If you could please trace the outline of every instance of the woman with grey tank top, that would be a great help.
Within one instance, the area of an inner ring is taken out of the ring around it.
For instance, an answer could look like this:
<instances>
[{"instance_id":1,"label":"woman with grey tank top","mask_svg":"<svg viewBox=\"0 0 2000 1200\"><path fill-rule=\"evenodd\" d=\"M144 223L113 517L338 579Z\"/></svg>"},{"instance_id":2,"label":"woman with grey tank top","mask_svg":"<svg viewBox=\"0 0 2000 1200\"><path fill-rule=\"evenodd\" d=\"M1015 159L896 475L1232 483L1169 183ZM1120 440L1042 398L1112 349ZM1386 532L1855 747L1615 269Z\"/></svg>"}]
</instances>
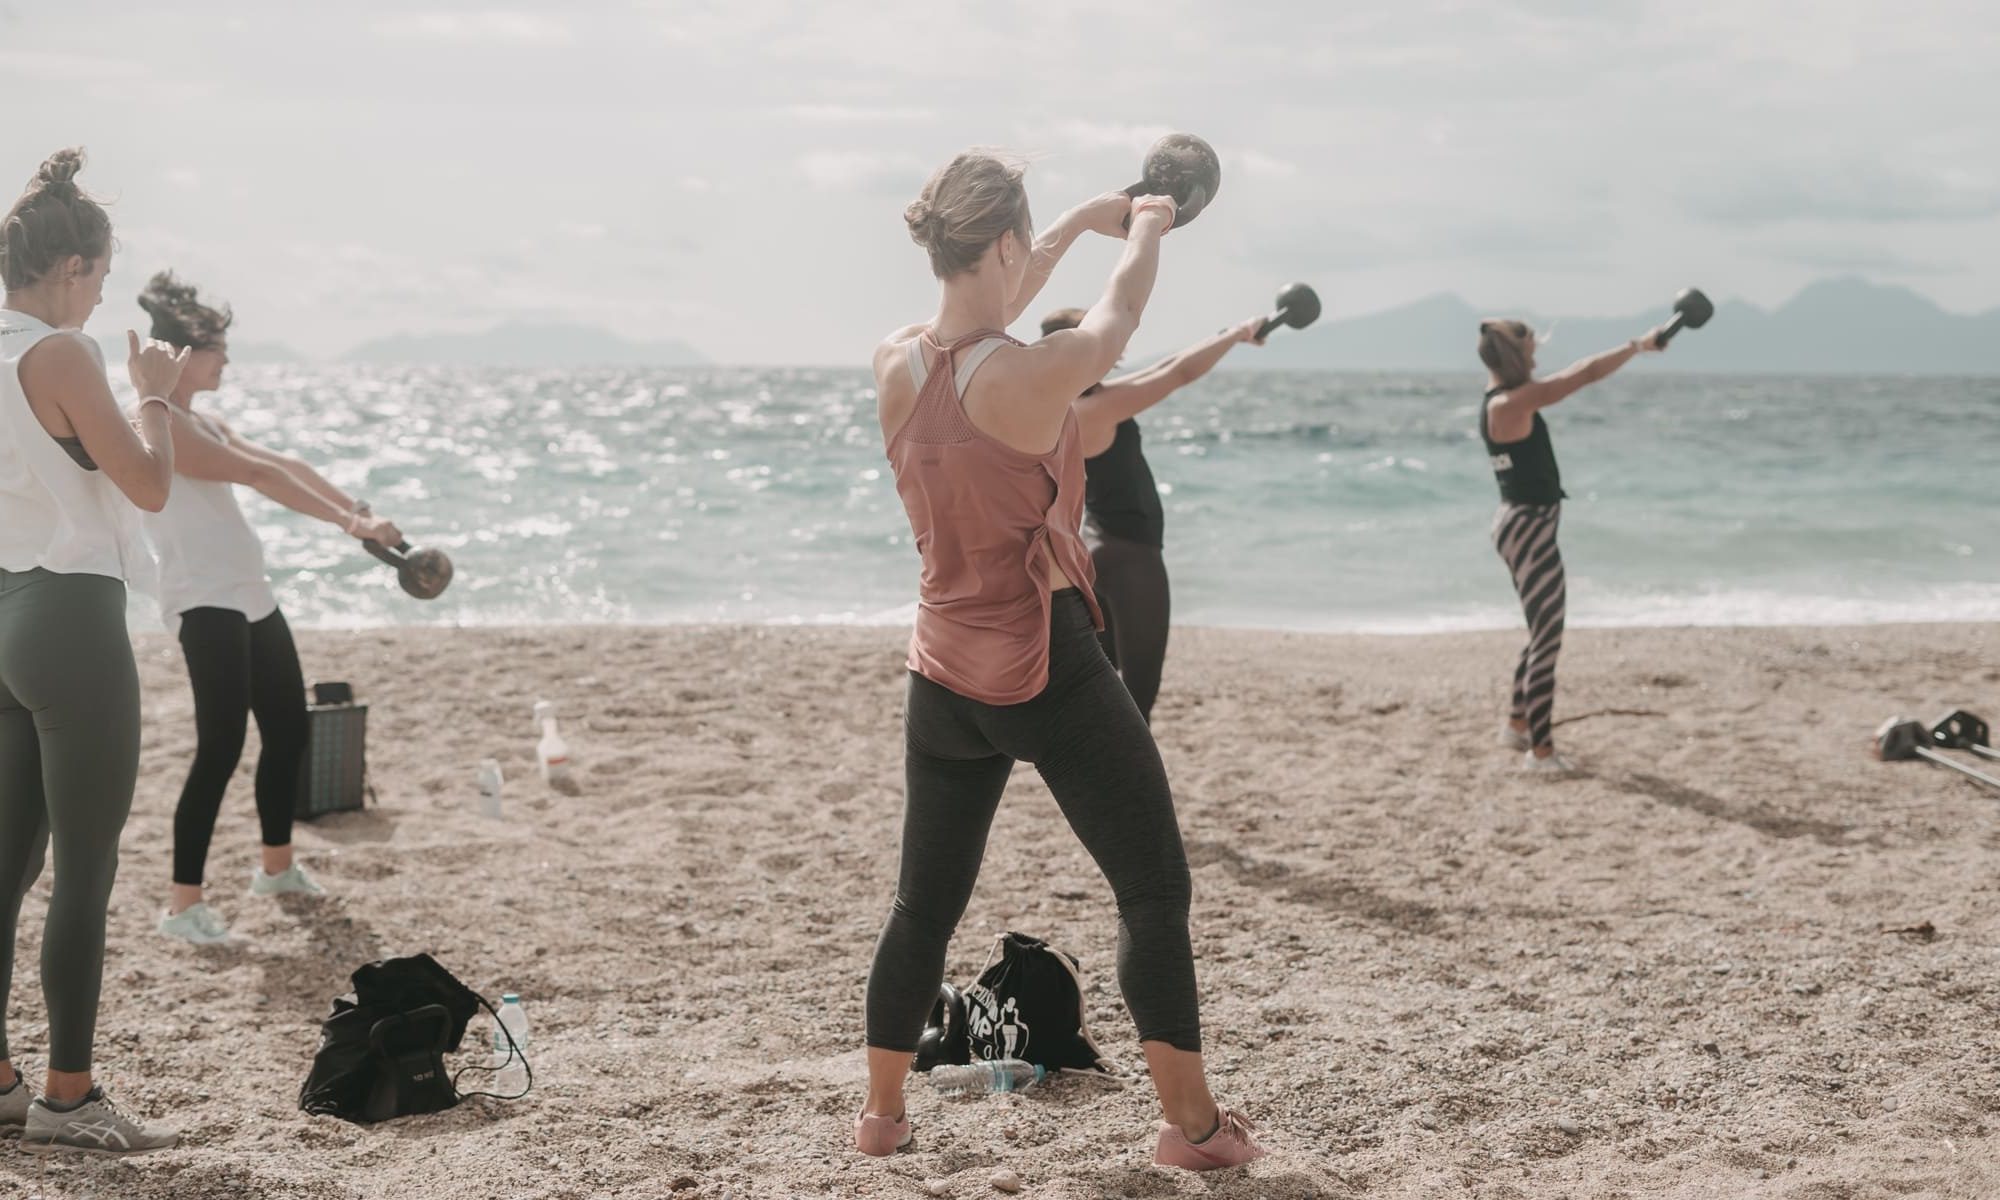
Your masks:
<instances>
[{"instance_id":1,"label":"woman with grey tank top","mask_svg":"<svg viewBox=\"0 0 2000 1200\"><path fill-rule=\"evenodd\" d=\"M127 582L147 584L152 570L133 505L155 512L167 502L175 466L166 408L187 357L129 334L131 380L141 399L136 422L128 422L109 389L100 352L78 329L99 303L112 251L108 217L74 182L82 154L67 149L49 157L0 225L0 528L0 1130L19 1130L27 1150L73 1149L103 1154L143 1153L173 1146L178 1135L146 1126L113 1106L92 1078L92 1054L103 967L106 916L117 865L119 838L131 807L139 760L140 688L125 621ZM43 1095L32 1100L7 1046L4 1005L11 991L16 929L23 898L42 870L46 850L55 867L40 960L50 1042Z\"/></svg>"},{"instance_id":2,"label":"woman with grey tank top","mask_svg":"<svg viewBox=\"0 0 2000 1200\"><path fill-rule=\"evenodd\" d=\"M249 487L293 510L326 522L354 536L394 546L402 534L303 461L257 444L194 405L197 395L217 390L228 362L227 333L234 314L201 301L195 288L162 271L151 279L138 301L152 319L152 337L187 350L188 364L170 398L177 478L171 499L145 522L161 561L161 611L181 645L195 699L196 753L176 807L170 903L158 926L162 934L200 945L227 940L227 922L202 896L209 845L226 790L239 762L252 716L261 736L254 790L260 830L260 863L251 873L248 892L257 897L324 894L321 886L293 859L292 828L308 734L303 675L292 634L268 580L262 545L237 504L235 486Z\"/></svg>"}]
</instances>

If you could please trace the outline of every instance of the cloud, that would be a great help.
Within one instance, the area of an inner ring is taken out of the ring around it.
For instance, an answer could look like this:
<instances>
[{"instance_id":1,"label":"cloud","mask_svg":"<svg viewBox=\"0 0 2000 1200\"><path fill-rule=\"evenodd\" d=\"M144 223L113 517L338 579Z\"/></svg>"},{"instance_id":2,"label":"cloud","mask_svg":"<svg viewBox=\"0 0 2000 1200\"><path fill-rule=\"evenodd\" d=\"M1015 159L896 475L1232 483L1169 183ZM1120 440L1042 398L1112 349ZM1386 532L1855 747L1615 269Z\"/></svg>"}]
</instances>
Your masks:
<instances>
[{"instance_id":1,"label":"cloud","mask_svg":"<svg viewBox=\"0 0 2000 1200\"><path fill-rule=\"evenodd\" d=\"M1859 162L1773 165L1757 174L1686 197L1690 214L1718 225L1758 227L1801 221L1825 221L1888 224L1937 221L1973 221L2000 215L2000 186L1957 169L1920 169Z\"/></svg>"},{"instance_id":2,"label":"cloud","mask_svg":"<svg viewBox=\"0 0 2000 1200\"><path fill-rule=\"evenodd\" d=\"M469 12L434 11L403 14L377 22L373 27L377 33L394 38L434 40L468 43L502 43L522 45L566 44L573 40L571 28L560 19L537 13L513 10L489 9Z\"/></svg>"},{"instance_id":3,"label":"cloud","mask_svg":"<svg viewBox=\"0 0 2000 1200\"><path fill-rule=\"evenodd\" d=\"M557 224L557 232L565 237L583 240L596 240L604 238L609 231L603 224L568 221L562 221Z\"/></svg>"},{"instance_id":4,"label":"cloud","mask_svg":"<svg viewBox=\"0 0 2000 1200\"><path fill-rule=\"evenodd\" d=\"M906 125L935 123L940 115L933 109L922 107L878 107L835 104L792 104L776 110L784 117L811 125Z\"/></svg>"},{"instance_id":5,"label":"cloud","mask_svg":"<svg viewBox=\"0 0 2000 1200\"><path fill-rule=\"evenodd\" d=\"M922 161L907 153L854 150L811 151L797 161L798 170L813 187L825 191L870 192L905 188L913 190L925 175L926 169Z\"/></svg>"},{"instance_id":6,"label":"cloud","mask_svg":"<svg viewBox=\"0 0 2000 1200\"><path fill-rule=\"evenodd\" d=\"M1139 152L1161 138L1176 131L1169 126L1100 122L1077 119L1069 119L1057 123L1051 131L1054 140L1068 147L1086 150L1126 149Z\"/></svg>"},{"instance_id":7,"label":"cloud","mask_svg":"<svg viewBox=\"0 0 2000 1200\"><path fill-rule=\"evenodd\" d=\"M1774 261L1806 267L1818 272L1896 276L1940 274L1955 268L1933 259L1899 253L1882 247L1856 243L1848 240L1827 240L1776 244L1763 249L1763 256Z\"/></svg>"},{"instance_id":8,"label":"cloud","mask_svg":"<svg viewBox=\"0 0 2000 1200\"><path fill-rule=\"evenodd\" d=\"M114 58L39 50L35 51L0 51L0 73L16 81L38 81L73 85L146 79L152 72L141 62Z\"/></svg>"},{"instance_id":9,"label":"cloud","mask_svg":"<svg viewBox=\"0 0 2000 1200\"><path fill-rule=\"evenodd\" d=\"M1300 167L1296 163L1270 155L1254 149L1236 151L1232 156L1233 164L1241 167L1245 173L1253 177L1273 179L1288 179L1296 177L1300 172Z\"/></svg>"}]
</instances>

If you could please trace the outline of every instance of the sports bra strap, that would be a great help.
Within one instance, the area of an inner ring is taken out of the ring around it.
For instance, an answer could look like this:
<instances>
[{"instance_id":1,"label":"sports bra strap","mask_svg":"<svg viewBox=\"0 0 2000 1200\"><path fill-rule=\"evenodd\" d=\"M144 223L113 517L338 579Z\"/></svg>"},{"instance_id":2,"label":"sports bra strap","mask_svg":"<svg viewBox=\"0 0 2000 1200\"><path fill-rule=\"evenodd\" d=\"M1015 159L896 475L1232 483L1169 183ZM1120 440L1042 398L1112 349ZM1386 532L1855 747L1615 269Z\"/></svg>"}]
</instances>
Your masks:
<instances>
[{"instance_id":1,"label":"sports bra strap","mask_svg":"<svg viewBox=\"0 0 2000 1200\"><path fill-rule=\"evenodd\" d=\"M992 353L1003 346L1018 344L1005 334L987 330L979 330L967 335L948 346L935 342L928 330L908 343L907 362L914 386L921 392L930 374L921 347L927 343L939 352L940 361L955 363L953 377L956 391L961 399L971 379ZM957 355L969 345L972 349L961 358Z\"/></svg>"}]
</instances>

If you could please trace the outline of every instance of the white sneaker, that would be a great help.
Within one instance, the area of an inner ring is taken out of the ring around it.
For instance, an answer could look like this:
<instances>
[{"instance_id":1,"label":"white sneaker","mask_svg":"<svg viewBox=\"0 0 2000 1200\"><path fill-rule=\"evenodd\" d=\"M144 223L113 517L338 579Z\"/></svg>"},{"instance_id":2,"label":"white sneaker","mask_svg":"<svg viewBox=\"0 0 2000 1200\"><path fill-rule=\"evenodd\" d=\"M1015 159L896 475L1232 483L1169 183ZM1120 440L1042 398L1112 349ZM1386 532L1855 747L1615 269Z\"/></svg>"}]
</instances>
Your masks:
<instances>
[{"instance_id":1,"label":"white sneaker","mask_svg":"<svg viewBox=\"0 0 2000 1200\"><path fill-rule=\"evenodd\" d=\"M64 1150L103 1155L133 1155L168 1149L179 1143L176 1131L150 1129L117 1109L99 1087L91 1090L83 1105L63 1112L48 1107L46 1099L37 1099L28 1110L22 1148L34 1152Z\"/></svg>"},{"instance_id":2,"label":"white sneaker","mask_svg":"<svg viewBox=\"0 0 2000 1200\"><path fill-rule=\"evenodd\" d=\"M1514 729L1510 724L1503 724L1496 737L1496 743L1504 748L1523 753L1533 748L1528 733Z\"/></svg>"},{"instance_id":3,"label":"white sneaker","mask_svg":"<svg viewBox=\"0 0 2000 1200\"><path fill-rule=\"evenodd\" d=\"M1558 752L1553 752L1545 757L1537 757L1530 751L1524 755L1522 770L1529 774L1559 778L1574 776L1580 773L1577 765Z\"/></svg>"},{"instance_id":4,"label":"white sneaker","mask_svg":"<svg viewBox=\"0 0 2000 1200\"><path fill-rule=\"evenodd\" d=\"M254 869L249 893L255 896L274 896L284 894L300 894L314 896L326 895L325 889L309 876L299 864L295 863L275 876L266 874L260 866Z\"/></svg>"},{"instance_id":5,"label":"white sneaker","mask_svg":"<svg viewBox=\"0 0 2000 1200\"><path fill-rule=\"evenodd\" d=\"M17 1070L15 1084L7 1091L0 1091L0 1137L15 1137L20 1135L25 1127L28 1110L32 1099L32 1091Z\"/></svg>"},{"instance_id":6,"label":"white sneaker","mask_svg":"<svg viewBox=\"0 0 2000 1200\"><path fill-rule=\"evenodd\" d=\"M227 941L229 936L227 926L222 916L204 902L198 902L179 913L162 915L157 931L165 935L199 945L218 944Z\"/></svg>"}]
</instances>

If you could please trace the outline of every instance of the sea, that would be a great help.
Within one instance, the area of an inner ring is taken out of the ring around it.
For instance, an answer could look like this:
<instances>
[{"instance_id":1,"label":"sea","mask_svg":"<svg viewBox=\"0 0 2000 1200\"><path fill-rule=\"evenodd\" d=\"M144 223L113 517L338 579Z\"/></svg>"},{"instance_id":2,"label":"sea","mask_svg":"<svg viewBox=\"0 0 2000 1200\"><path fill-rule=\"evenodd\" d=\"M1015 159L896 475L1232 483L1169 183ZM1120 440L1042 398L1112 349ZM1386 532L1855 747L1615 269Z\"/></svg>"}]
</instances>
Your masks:
<instances>
[{"instance_id":1,"label":"sea","mask_svg":"<svg viewBox=\"0 0 2000 1200\"><path fill-rule=\"evenodd\" d=\"M398 523L414 543L446 549L458 575L441 599L417 602L339 531L252 494L242 497L290 620L305 627L607 623L902 624L912 619L919 564L881 447L870 377L860 369L622 369L547 371L413 367L242 365L203 404L253 440L302 457ZM2000 620L2000 378L1690 377L1632 371L1583 391L1547 413L1569 493L1561 527L1574 626L1826 624ZM1483 380L1478 374L1221 371L1181 391L1141 419L1164 503L1175 622L1191 625L1391 633L1510 627L1521 622L1508 579L1487 538L1498 495L1474 426ZM158 620L138 604L135 628Z\"/></svg>"}]
</instances>

